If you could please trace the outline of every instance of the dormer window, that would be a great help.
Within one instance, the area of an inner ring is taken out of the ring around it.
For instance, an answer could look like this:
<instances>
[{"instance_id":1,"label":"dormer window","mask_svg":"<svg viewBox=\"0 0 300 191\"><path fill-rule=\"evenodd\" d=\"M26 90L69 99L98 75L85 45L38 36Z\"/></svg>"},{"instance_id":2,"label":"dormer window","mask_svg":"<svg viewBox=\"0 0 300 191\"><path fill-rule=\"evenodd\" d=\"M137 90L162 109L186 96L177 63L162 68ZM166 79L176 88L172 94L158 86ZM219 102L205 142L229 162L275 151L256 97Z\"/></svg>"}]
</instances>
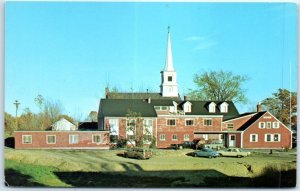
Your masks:
<instances>
[{"instance_id":1,"label":"dormer window","mask_svg":"<svg viewBox=\"0 0 300 191\"><path fill-rule=\"evenodd\" d=\"M184 112L191 112L191 108L192 106L191 102L188 101L184 103L183 106Z\"/></svg>"},{"instance_id":2,"label":"dormer window","mask_svg":"<svg viewBox=\"0 0 300 191\"><path fill-rule=\"evenodd\" d=\"M215 113L216 111L216 104L213 102L212 101L209 105L209 112L211 113Z\"/></svg>"},{"instance_id":3,"label":"dormer window","mask_svg":"<svg viewBox=\"0 0 300 191\"><path fill-rule=\"evenodd\" d=\"M221 113L228 113L228 106L229 104L225 102L224 102L220 105L220 109Z\"/></svg>"}]
</instances>

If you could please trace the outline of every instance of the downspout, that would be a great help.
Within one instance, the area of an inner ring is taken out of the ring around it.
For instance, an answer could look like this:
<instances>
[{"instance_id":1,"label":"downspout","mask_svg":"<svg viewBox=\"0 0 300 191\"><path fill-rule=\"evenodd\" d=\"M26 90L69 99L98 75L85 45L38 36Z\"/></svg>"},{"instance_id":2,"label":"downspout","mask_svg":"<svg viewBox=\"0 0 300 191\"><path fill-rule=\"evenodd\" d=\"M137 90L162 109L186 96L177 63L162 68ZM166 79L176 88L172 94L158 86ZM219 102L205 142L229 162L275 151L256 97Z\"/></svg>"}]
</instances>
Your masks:
<instances>
[{"instance_id":1,"label":"downspout","mask_svg":"<svg viewBox=\"0 0 300 191\"><path fill-rule=\"evenodd\" d=\"M241 142L240 147L243 148L243 137L244 131L242 131L241 135L240 133L241 137Z\"/></svg>"},{"instance_id":2,"label":"downspout","mask_svg":"<svg viewBox=\"0 0 300 191\"><path fill-rule=\"evenodd\" d=\"M158 137L157 126L157 118L155 119L156 125L156 149L157 147L158 143L158 139L157 135Z\"/></svg>"}]
</instances>

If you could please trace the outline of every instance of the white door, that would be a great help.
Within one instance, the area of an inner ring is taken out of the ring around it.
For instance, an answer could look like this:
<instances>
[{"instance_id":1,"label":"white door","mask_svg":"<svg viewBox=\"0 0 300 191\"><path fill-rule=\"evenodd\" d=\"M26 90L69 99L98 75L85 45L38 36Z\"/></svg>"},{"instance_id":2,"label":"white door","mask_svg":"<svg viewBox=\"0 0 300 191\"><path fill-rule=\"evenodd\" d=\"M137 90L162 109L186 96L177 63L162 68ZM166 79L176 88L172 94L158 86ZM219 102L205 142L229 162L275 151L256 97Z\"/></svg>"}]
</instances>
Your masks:
<instances>
[{"instance_id":1,"label":"white door","mask_svg":"<svg viewBox=\"0 0 300 191\"><path fill-rule=\"evenodd\" d=\"M234 135L229 135L229 147L235 147L236 145L236 136Z\"/></svg>"}]
</instances>

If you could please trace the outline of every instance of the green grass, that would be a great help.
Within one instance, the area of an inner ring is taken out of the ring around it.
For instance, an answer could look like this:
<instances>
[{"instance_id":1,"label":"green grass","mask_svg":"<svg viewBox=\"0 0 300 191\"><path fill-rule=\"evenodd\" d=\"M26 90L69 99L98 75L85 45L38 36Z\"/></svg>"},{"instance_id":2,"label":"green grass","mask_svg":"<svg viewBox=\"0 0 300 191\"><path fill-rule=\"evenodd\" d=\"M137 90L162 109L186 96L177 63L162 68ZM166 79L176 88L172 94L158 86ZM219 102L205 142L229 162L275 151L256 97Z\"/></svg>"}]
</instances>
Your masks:
<instances>
[{"instance_id":1,"label":"green grass","mask_svg":"<svg viewBox=\"0 0 300 191\"><path fill-rule=\"evenodd\" d=\"M57 177L53 172L57 171L57 169L52 167L29 164L20 163L12 160L5 160L5 177L6 183L10 186L30 186L28 187L35 186L42 187L46 186L61 187L69 187L69 185L68 185L57 178Z\"/></svg>"},{"instance_id":2,"label":"green grass","mask_svg":"<svg viewBox=\"0 0 300 191\"><path fill-rule=\"evenodd\" d=\"M213 159L198 157L192 157L187 154L193 150L153 150L154 156L148 160L138 160L123 157L123 150L107 150L103 151L99 150L18 150L5 148L4 152L6 161L5 165L6 179L10 185L19 186L37 186L70 187L240 187L248 187L252 185L257 186L253 182L267 186L267 181L261 181L266 175L275 173L265 173L265 168L270 166L274 167L274 172L279 169L279 172L286 172L286 180L294 181L292 174L296 168L296 156L284 152L271 155L267 154L254 154L249 157L240 158L230 157L224 157ZM291 183L285 185L293 185L293 181Z\"/></svg>"}]
</instances>

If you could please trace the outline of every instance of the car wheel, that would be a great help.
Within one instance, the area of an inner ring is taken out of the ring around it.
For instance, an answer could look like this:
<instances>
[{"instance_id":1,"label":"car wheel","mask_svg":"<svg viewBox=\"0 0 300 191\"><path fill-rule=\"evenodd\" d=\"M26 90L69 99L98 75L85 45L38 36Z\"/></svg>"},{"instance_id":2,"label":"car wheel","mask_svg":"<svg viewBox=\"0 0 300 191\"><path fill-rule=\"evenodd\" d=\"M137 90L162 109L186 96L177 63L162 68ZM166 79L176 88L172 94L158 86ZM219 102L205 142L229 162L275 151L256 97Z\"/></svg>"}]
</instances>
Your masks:
<instances>
[{"instance_id":1,"label":"car wheel","mask_svg":"<svg viewBox=\"0 0 300 191\"><path fill-rule=\"evenodd\" d=\"M221 157L223 157L223 155L221 154L218 155Z\"/></svg>"},{"instance_id":2,"label":"car wheel","mask_svg":"<svg viewBox=\"0 0 300 191\"><path fill-rule=\"evenodd\" d=\"M241 155L237 155L237 158L241 158L242 156Z\"/></svg>"},{"instance_id":3,"label":"car wheel","mask_svg":"<svg viewBox=\"0 0 300 191\"><path fill-rule=\"evenodd\" d=\"M135 157L139 160L143 159L139 156Z\"/></svg>"},{"instance_id":4,"label":"car wheel","mask_svg":"<svg viewBox=\"0 0 300 191\"><path fill-rule=\"evenodd\" d=\"M211 159L213 157L210 155L207 157Z\"/></svg>"},{"instance_id":5,"label":"car wheel","mask_svg":"<svg viewBox=\"0 0 300 191\"><path fill-rule=\"evenodd\" d=\"M194 157L197 157L197 155L195 154L191 155Z\"/></svg>"},{"instance_id":6,"label":"car wheel","mask_svg":"<svg viewBox=\"0 0 300 191\"><path fill-rule=\"evenodd\" d=\"M126 159L128 157L126 153L125 152L124 156Z\"/></svg>"}]
</instances>

